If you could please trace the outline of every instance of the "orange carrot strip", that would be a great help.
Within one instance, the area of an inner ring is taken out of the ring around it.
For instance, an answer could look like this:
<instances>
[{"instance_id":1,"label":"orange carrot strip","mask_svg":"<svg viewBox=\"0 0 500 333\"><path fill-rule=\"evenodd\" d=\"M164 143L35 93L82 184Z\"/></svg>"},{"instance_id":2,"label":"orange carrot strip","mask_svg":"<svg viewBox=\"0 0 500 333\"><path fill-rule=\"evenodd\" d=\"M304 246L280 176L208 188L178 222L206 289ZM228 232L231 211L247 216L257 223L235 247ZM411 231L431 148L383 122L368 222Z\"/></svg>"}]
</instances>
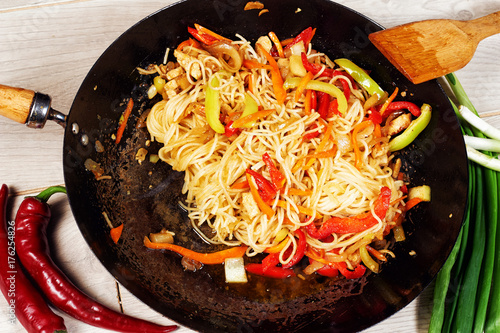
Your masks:
<instances>
[{"instance_id":1,"label":"orange carrot strip","mask_svg":"<svg viewBox=\"0 0 500 333\"><path fill-rule=\"evenodd\" d=\"M278 245L271 247L267 248L264 252L269 253L276 253L281 252L281 251L286 245L289 240L287 235L287 237L281 241Z\"/></svg>"},{"instance_id":2,"label":"orange carrot strip","mask_svg":"<svg viewBox=\"0 0 500 333\"><path fill-rule=\"evenodd\" d=\"M310 115L312 112L312 90L308 89L307 91L306 89L306 94L304 104L304 112L306 115Z\"/></svg>"},{"instance_id":3,"label":"orange carrot strip","mask_svg":"<svg viewBox=\"0 0 500 333\"><path fill-rule=\"evenodd\" d=\"M285 46L286 46L291 43L293 42L294 38L287 38L289 39L282 40L281 43L282 47Z\"/></svg>"},{"instance_id":4,"label":"orange carrot strip","mask_svg":"<svg viewBox=\"0 0 500 333\"><path fill-rule=\"evenodd\" d=\"M284 53L282 45L279 39L275 33L271 31L271 32L268 33L268 35L275 46L277 50L279 57L284 58Z\"/></svg>"},{"instance_id":5,"label":"orange carrot strip","mask_svg":"<svg viewBox=\"0 0 500 333\"><path fill-rule=\"evenodd\" d=\"M366 248L370 254L374 256L377 259L381 261L387 261L387 258L381 253L377 250L368 245L366 245Z\"/></svg>"},{"instance_id":6,"label":"orange carrot strip","mask_svg":"<svg viewBox=\"0 0 500 333\"><path fill-rule=\"evenodd\" d=\"M209 35L219 40L228 41L226 42L231 42L231 40L216 33L200 25L195 23L194 25L197 31L198 30L200 33L204 33Z\"/></svg>"},{"instance_id":7,"label":"orange carrot strip","mask_svg":"<svg viewBox=\"0 0 500 333\"><path fill-rule=\"evenodd\" d=\"M394 91L390 96L384 103L379 111L380 115L383 115L390 103L394 100L397 95L398 91L398 87L396 87Z\"/></svg>"},{"instance_id":8,"label":"orange carrot strip","mask_svg":"<svg viewBox=\"0 0 500 333\"><path fill-rule=\"evenodd\" d=\"M331 136L331 134L333 127L333 122L332 124L331 122L327 124L327 127L325 131L325 134L322 140L318 146L316 150L319 153L323 150ZM315 157L311 157L307 163L303 167L304 170L309 169L313 164L315 160Z\"/></svg>"},{"instance_id":9,"label":"orange carrot strip","mask_svg":"<svg viewBox=\"0 0 500 333\"><path fill-rule=\"evenodd\" d=\"M261 44L257 43L256 46L257 50L263 54L271 66L272 68L271 72L271 76L274 92L278 103L283 104L286 98L287 94L283 86L283 79L279 70L277 63L273 57L267 52Z\"/></svg>"},{"instance_id":10,"label":"orange carrot strip","mask_svg":"<svg viewBox=\"0 0 500 333\"><path fill-rule=\"evenodd\" d=\"M117 244L118 241L121 236L123 229L124 225L122 224L118 225L120 226L111 229L110 231L110 235L114 243Z\"/></svg>"},{"instance_id":11,"label":"orange carrot strip","mask_svg":"<svg viewBox=\"0 0 500 333\"><path fill-rule=\"evenodd\" d=\"M294 188L289 188L287 194L290 195L308 196L312 194L312 191L310 190L302 190Z\"/></svg>"},{"instance_id":12,"label":"orange carrot strip","mask_svg":"<svg viewBox=\"0 0 500 333\"><path fill-rule=\"evenodd\" d=\"M236 183L231 186L230 189L244 189L249 188L249 183L246 181L243 181Z\"/></svg>"},{"instance_id":13,"label":"orange carrot strip","mask_svg":"<svg viewBox=\"0 0 500 333\"><path fill-rule=\"evenodd\" d=\"M128 119L132 111L134 103L131 97L128 102L127 106L123 114L123 120L118 129L116 134L116 138L115 143L117 144L120 142L127 124Z\"/></svg>"},{"instance_id":14,"label":"orange carrot strip","mask_svg":"<svg viewBox=\"0 0 500 333\"><path fill-rule=\"evenodd\" d=\"M262 110L238 119L233 122L232 127L234 128L238 128L244 126L245 124L254 122L264 118L277 110L273 109L269 109L267 110Z\"/></svg>"},{"instance_id":15,"label":"orange carrot strip","mask_svg":"<svg viewBox=\"0 0 500 333\"><path fill-rule=\"evenodd\" d=\"M308 154L307 157L318 158L326 158L335 157L335 156L337 152L337 146L334 146L334 147L328 150L315 153L311 154Z\"/></svg>"},{"instance_id":16,"label":"orange carrot strip","mask_svg":"<svg viewBox=\"0 0 500 333\"><path fill-rule=\"evenodd\" d=\"M183 51L182 50L183 48L187 46L191 46L197 48L201 48L199 42L191 38L189 38L178 45L177 50Z\"/></svg>"},{"instance_id":17,"label":"orange carrot strip","mask_svg":"<svg viewBox=\"0 0 500 333\"><path fill-rule=\"evenodd\" d=\"M408 210L412 208L419 203L423 201L423 199L421 198L416 197L411 199L406 202L406 207L405 205L406 210Z\"/></svg>"},{"instance_id":18,"label":"orange carrot strip","mask_svg":"<svg viewBox=\"0 0 500 333\"><path fill-rule=\"evenodd\" d=\"M270 66L271 65L263 64L255 60L248 59L244 59L242 64L245 68L250 69L261 69L272 70L272 67Z\"/></svg>"},{"instance_id":19,"label":"orange carrot strip","mask_svg":"<svg viewBox=\"0 0 500 333\"><path fill-rule=\"evenodd\" d=\"M358 146L357 135L358 133L369 126L372 122L368 120L360 123L361 124L356 125L352 132L351 141L354 150L355 156L355 167L359 170L361 167L362 162L361 159L361 154Z\"/></svg>"},{"instance_id":20,"label":"orange carrot strip","mask_svg":"<svg viewBox=\"0 0 500 333\"><path fill-rule=\"evenodd\" d=\"M232 258L241 257L246 253L247 246L242 246L234 247L224 250L216 252L210 253L202 253L196 252L178 245L167 243L157 243L151 242L149 238L146 235L144 238L144 244L147 248L154 249L164 249L172 251L177 253L189 259L195 260L204 264L220 264L224 262L228 258Z\"/></svg>"},{"instance_id":21,"label":"orange carrot strip","mask_svg":"<svg viewBox=\"0 0 500 333\"><path fill-rule=\"evenodd\" d=\"M294 101L297 102L305 90L307 85L309 81L313 79L314 76L315 75L308 71L306 75L302 78L296 90L294 98Z\"/></svg>"},{"instance_id":22,"label":"orange carrot strip","mask_svg":"<svg viewBox=\"0 0 500 333\"><path fill-rule=\"evenodd\" d=\"M274 216L274 210L266 203L264 201L259 194L258 190L251 180L250 178L251 176L247 173L246 175L247 181L249 185L251 193L258 206L263 213L270 219Z\"/></svg>"}]
</instances>

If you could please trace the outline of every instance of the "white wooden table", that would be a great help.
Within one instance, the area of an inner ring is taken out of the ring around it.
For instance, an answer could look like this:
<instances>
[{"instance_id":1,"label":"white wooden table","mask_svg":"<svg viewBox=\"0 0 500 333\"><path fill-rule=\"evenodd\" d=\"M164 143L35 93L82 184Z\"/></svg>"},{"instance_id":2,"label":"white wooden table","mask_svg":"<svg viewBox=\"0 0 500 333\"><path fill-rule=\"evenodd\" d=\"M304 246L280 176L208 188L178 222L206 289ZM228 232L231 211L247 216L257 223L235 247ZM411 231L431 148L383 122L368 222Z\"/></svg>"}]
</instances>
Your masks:
<instances>
[{"instance_id":1,"label":"white wooden table","mask_svg":"<svg viewBox=\"0 0 500 333\"><path fill-rule=\"evenodd\" d=\"M122 0L1 0L0 5L0 83L32 89L52 95L54 109L67 113L79 86L96 59L119 35L136 22L151 13L173 2L172 0L152 0L146 1ZM12 194L10 207L14 212L25 194L36 193L49 186L63 183L62 156L63 130L58 124L48 123L43 130L33 130L6 119L0 119L0 183L8 184ZM54 257L73 282L89 295L107 306L120 311L119 298L125 313L163 324L172 324L172 321L149 308L116 282L90 250L79 231L64 195L52 198L51 203L55 212L52 249ZM387 27L418 20L435 18L472 19L500 9L500 0L442 0L438 1L392 0L343 0L338 2L355 9ZM472 62L457 74L477 109L491 123L500 128L500 116L490 114L500 110L500 34L484 40L480 45ZM425 332L428 326L432 304L432 284L413 302L393 316L365 331L370 333L381 332ZM20 323L13 324L8 321L8 307L4 299L0 297L0 332L25 332ZM63 317L70 332L101 332L105 331L79 322L62 313L57 312ZM181 328L177 332L191 332L186 328Z\"/></svg>"}]
</instances>

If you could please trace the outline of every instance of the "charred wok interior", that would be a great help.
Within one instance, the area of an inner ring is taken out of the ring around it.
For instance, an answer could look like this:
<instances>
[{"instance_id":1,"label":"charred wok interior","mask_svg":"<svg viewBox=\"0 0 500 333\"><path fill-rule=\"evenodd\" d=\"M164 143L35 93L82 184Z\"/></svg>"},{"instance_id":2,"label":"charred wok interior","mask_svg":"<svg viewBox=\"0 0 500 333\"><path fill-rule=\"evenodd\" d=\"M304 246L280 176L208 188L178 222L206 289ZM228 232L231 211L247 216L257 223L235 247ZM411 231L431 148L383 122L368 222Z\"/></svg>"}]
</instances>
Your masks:
<instances>
[{"instance_id":1,"label":"charred wok interior","mask_svg":"<svg viewBox=\"0 0 500 333\"><path fill-rule=\"evenodd\" d=\"M97 256L118 281L148 305L172 319L193 329L206 332L235 331L357 331L376 323L392 314L413 300L432 279L444 262L459 232L466 200L467 176L465 151L457 120L441 87L434 82L413 86L368 42L367 34L382 28L363 16L335 3L324 1L282 1L263 2L269 12L258 17L258 11L243 11L244 3L216 1L185 1L156 13L135 25L117 40L99 59L81 86L69 115L64 148L64 170L71 206L82 233ZM274 280L255 276L246 285L225 285L222 268L206 266L194 274L183 269L178 254L147 250L143 244L143 236L167 226L176 233L176 243L200 252L212 250L191 228L187 215L179 206L183 176L164 163L138 163L134 156L141 146L155 153L159 146L145 144L149 137L146 129L134 129L135 120L155 102L148 99L146 91L151 82L136 72L136 67L162 61L166 47L173 48L188 37L186 27L198 23L227 36L238 33L253 41L273 30L278 36L293 37L308 26L316 27L315 48L334 58L347 57L364 68L370 68L372 77L388 92L396 87L407 92L408 99L419 105L425 102L431 105L434 112L430 123L418 140L400 153L404 170L414 185L429 184L433 191L432 202L409 212L405 224L408 239L394 246L395 259L389 261L378 275L370 274L359 280L331 280L312 275L305 279ZM131 96L137 105L123 139L117 146L112 138L117 122ZM85 169L84 161L89 158L99 162L111 178L97 181L93 174ZM116 246L109 237L109 227L103 216L104 211L115 224L124 223L125 227L120 241ZM96 140L106 148L99 154L95 149ZM72 123L79 124L78 134L71 131ZM81 144L84 134L90 139L87 145Z\"/></svg>"}]
</instances>

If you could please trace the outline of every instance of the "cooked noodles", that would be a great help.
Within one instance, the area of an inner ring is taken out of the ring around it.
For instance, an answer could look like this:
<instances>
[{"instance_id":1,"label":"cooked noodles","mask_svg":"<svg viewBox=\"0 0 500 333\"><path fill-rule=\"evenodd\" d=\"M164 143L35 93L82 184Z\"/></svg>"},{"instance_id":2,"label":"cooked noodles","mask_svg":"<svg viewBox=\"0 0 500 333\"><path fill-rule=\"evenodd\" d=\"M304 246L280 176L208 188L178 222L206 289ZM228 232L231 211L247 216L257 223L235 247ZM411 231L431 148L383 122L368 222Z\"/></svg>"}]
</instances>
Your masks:
<instances>
[{"instance_id":1,"label":"cooked noodles","mask_svg":"<svg viewBox=\"0 0 500 333\"><path fill-rule=\"evenodd\" d=\"M192 225L207 242L232 246L243 244L248 245L247 256L254 256L282 244L279 257L282 265L290 261L298 250L297 230L303 230L307 243L307 252L311 259L345 263L351 269L359 265L361 260L359 249L376 241L381 241L404 213L404 181L393 177L392 158L388 148L389 137L378 134L377 124L366 121L370 113L362 108L370 95L358 85L342 69L333 77L321 76L321 70L313 79L341 87L342 79L350 91L346 113L331 112L324 118L315 110L305 110L306 92L295 101L296 88L288 89L284 104L278 103L273 84L272 72L267 68L247 68L244 64L235 70L226 55L216 55L193 43L176 50L177 64L170 64L170 71L181 67L190 84L170 90L166 85L162 90L163 100L155 104L147 119L147 127L152 137L163 145L157 155L176 170L185 172L183 192L187 194L186 202L181 203L188 212ZM307 226L313 224L318 228L331 217L345 218L370 214L377 222L363 231L351 233L332 233L320 239L312 238ZM263 201L272 209L272 216L265 215L249 187L259 188L258 179L248 174L247 169L253 170L271 183L272 172L262 157L266 152L284 178L283 187L275 192L275 196ZM221 113L219 118L226 127L226 134L215 132L207 122L206 105L207 86L218 93ZM245 110L248 95L256 102L259 110L272 110L266 117L248 122L233 132L227 132L230 122L238 119ZM237 36L238 40L229 43L243 59L269 65L266 57L241 36ZM305 51L310 62L332 69L334 64L324 53L315 52L310 43ZM390 203L383 217L377 216L376 207L383 187L390 189ZM289 58L278 60L282 77L293 78ZM203 234L200 228L207 224L212 232ZM377 248L387 254L386 243ZM260 39L261 46L266 46L266 40ZM357 145L358 159L353 145ZM164 78L168 73L159 71ZM267 52L272 51L267 43Z\"/></svg>"}]
</instances>

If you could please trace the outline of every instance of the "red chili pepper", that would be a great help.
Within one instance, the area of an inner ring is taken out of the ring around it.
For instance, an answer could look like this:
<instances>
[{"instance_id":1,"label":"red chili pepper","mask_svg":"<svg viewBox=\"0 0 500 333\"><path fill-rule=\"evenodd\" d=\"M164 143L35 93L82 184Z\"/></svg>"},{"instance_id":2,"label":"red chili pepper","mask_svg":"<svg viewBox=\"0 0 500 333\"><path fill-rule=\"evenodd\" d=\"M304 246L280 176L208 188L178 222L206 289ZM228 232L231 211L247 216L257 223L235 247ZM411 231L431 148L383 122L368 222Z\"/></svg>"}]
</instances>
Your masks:
<instances>
[{"instance_id":1,"label":"red chili pepper","mask_svg":"<svg viewBox=\"0 0 500 333\"><path fill-rule=\"evenodd\" d=\"M326 93L322 92L317 92L319 103L317 111L320 115L320 117L326 120L328 116L328 110L330 103L330 95Z\"/></svg>"},{"instance_id":2,"label":"red chili pepper","mask_svg":"<svg viewBox=\"0 0 500 333\"><path fill-rule=\"evenodd\" d=\"M293 267L296 264L304 257L306 251L307 243L306 237L304 233L300 230L296 230L295 233L298 237L297 248L296 252L293 258L287 263L281 267L285 269Z\"/></svg>"},{"instance_id":3,"label":"red chili pepper","mask_svg":"<svg viewBox=\"0 0 500 333\"><path fill-rule=\"evenodd\" d=\"M360 264L352 271L348 269L346 263L344 262L337 262L332 264L339 270L342 275L348 279L356 279L362 277L366 271L366 267Z\"/></svg>"},{"instance_id":4,"label":"red chili pepper","mask_svg":"<svg viewBox=\"0 0 500 333\"><path fill-rule=\"evenodd\" d=\"M62 187L52 187L42 192L36 197L28 197L21 203L15 219L16 227L16 236L15 243L18 253L21 262L51 303L74 318L94 326L116 331L133 333L138 332L170 332L176 329L177 325L169 326L162 326L116 312L104 306L93 300L76 288L50 258L48 242L46 236L46 231L51 215L50 209L46 202L53 193L65 191Z\"/></svg>"},{"instance_id":5,"label":"red chili pepper","mask_svg":"<svg viewBox=\"0 0 500 333\"><path fill-rule=\"evenodd\" d=\"M278 191L282 188L284 184L286 179L284 175L278 170L275 164L269 154L267 152L263 154L262 158L266 165L270 174L272 184L274 187L276 191Z\"/></svg>"},{"instance_id":6,"label":"red chili pepper","mask_svg":"<svg viewBox=\"0 0 500 333\"><path fill-rule=\"evenodd\" d=\"M236 134L239 134L240 130L241 129L232 127L232 125L234 122L235 121L231 120L225 125L225 131L224 135L228 137L230 137Z\"/></svg>"},{"instance_id":7,"label":"red chili pepper","mask_svg":"<svg viewBox=\"0 0 500 333\"><path fill-rule=\"evenodd\" d=\"M197 29L190 27L188 27L188 32L195 38L199 41L203 43L208 45L212 44L217 41L218 41L218 39L208 34L202 33L200 33Z\"/></svg>"},{"instance_id":8,"label":"red chili pepper","mask_svg":"<svg viewBox=\"0 0 500 333\"><path fill-rule=\"evenodd\" d=\"M368 120L370 120L374 123L372 124L381 124L383 120L382 115L377 111L373 108L371 108L371 112L369 115Z\"/></svg>"},{"instance_id":9,"label":"red chili pepper","mask_svg":"<svg viewBox=\"0 0 500 333\"><path fill-rule=\"evenodd\" d=\"M40 332L53 333L57 332L61 333L66 331L63 319L59 316L52 312L42 296L38 291L31 283L24 273L16 255L14 241L16 236L13 222L7 222L6 213L6 209L8 198L8 187L3 184L0 191L0 288L8 304L9 316L15 316L25 329L30 333Z\"/></svg>"},{"instance_id":10,"label":"red chili pepper","mask_svg":"<svg viewBox=\"0 0 500 333\"><path fill-rule=\"evenodd\" d=\"M420 116L421 112L420 108L415 104L411 102L405 101L400 101L396 102L391 102L384 113L384 116L388 116L390 113L395 111L404 109L408 109L412 115L416 117Z\"/></svg>"},{"instance_id":11,"label":"red chili pepper","mask_svg":"<svg viewBox=\"0 0 500 333\"><path fill-rule=\"evenodd\" d=\"M367 212L356 216L343 218L337 217L333 217L323 223L321 227L317 229L313 222L306 226L307 233L312 237L318 239L322 239L333 233L341 234L361 232L377 224L378 222L371 212ZM384 218L390 203L391 191L388 187L382 187L381 192L375 203L374 209L375 213L380 219Z\"/></svg>"},{"instance_id":12,"label":"red chili pepper","mask_svg":"<svg viewBox=\"0 0 500 333\"><path fill-rule=\"evenodd\" d=\"M252 274L260 275L261 276L274 278L278 279L282 279L295 276L294 270L290 269L286 269L279 267L269 267L265 272L263 268L264 268L262 264L254 263L250 263L252 264L247 264L245 267L246 271Z\"/></svg>"},{"instance_id":13,"label":"red chili pepper","mask_svg":"<svg viewBox=\"0 0 500 333\"><path fill-rule=\"evenodd\" d=\"M260 174L255 171L250 169L246 169L246 173L254 177L257 187L260 196L264 202L274 199L277 193L276 189L273 186L269 181Z\"/></svg>"},{"instance_id":14,"label":"red chili pepper","mask_svg":"<svg viewBox=\"0 0 500 333\"><path fill-rule=\"evenodd\" d=\"M307 50L308 45L311 41L315 33L316 29L311 29L313 28L309 27L304 30L292 40L292 42L288 44L284 49L288 49L292 46L300 42L301 41L303 41L305 47Z\"/></svg>"}]
</instances>

